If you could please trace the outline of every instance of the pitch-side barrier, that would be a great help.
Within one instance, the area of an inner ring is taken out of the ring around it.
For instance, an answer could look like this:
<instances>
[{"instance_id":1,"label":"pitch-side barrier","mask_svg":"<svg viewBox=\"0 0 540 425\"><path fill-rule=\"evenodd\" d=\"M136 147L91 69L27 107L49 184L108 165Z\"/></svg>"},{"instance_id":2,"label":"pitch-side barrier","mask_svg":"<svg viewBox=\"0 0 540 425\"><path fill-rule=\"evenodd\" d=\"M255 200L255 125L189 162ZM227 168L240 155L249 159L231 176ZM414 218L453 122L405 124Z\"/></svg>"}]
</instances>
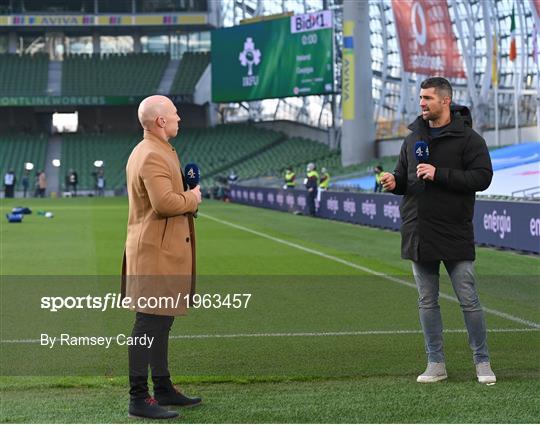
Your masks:
<instances>
[{"instance_id":1,"label":"pitch-side barrier","mask_svg":"<svg viewBox=\"0 0 540 425\"><path fill-rule=\"evenodd\" d=\"M474 217L475 241L480 244L540 254L540 202L486 200L477 198ZM400 230L401 221L399 208L401 197L396 195L381 193L359 193L323 191L317 204L317 217L395 230ZM307 192L303 190L287 190L270 188L247 187L232 185L230 193L231 202L294 213L308 214Z\"/></svg>"}]
</instances>

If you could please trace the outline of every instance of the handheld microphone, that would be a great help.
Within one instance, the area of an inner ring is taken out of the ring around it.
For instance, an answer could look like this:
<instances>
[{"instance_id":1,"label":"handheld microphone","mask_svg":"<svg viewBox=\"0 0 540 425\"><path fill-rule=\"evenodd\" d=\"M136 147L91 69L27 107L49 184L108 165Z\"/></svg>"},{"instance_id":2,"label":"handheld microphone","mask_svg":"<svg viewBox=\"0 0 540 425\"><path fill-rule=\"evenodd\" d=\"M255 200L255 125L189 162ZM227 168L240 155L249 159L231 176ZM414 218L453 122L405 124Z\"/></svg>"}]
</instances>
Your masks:
<instances>
[{"instance_id":1,"label":"handheld microphone","mask_svg":"<svg viewBox=\"0 0 540 425\"><path fill-rule=\"evenodd\" d=\"M200 178L200 170L197 164L193 163L190 163L185 166L184 175L185 173L186 182L190 190L194 188L199 184Z\"/></svg>"},{"instance_id":2,"label":"handheld microphone","mask_svg":"<svg viewBox=\"0 0 540 425\"><path fill-rule=\"evenodd\" d=\"M193 163L188 163L185 167L184 172L186 183L190 190L194 188L199 184L200 180L200 170L197 164ZM198 210L192 215L196 218Z\"/></svg>"},{"instance_id":3,"label":"handheld microphone","mask_svg":"<svg viewBox=\"0 0 540 425\"><path fill-rule=\"evenodd\" d=\"M415 156L418 163L427 163L429 160L429 148L427 144L423 141L419 141L415 143L414 150Z\"/></svg>"}]
</instances>

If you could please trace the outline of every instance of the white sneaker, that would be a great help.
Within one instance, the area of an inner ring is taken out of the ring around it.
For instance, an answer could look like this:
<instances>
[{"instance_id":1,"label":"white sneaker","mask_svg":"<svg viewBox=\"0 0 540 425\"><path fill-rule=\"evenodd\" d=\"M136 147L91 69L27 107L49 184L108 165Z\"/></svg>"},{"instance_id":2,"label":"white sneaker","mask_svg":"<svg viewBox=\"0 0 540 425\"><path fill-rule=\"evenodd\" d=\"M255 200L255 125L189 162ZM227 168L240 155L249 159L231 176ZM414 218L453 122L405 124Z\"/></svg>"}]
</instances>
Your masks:
<instances>
[{"instance_id":1,"label":"white sneaker","mask_svg":"<svg viewBox=\"0 0 540 425\"><path fill-rule=\"evenodd\" d=\"M417 377L417 383L432 383L447 379L447 375L445 365L445 363L428 362L427 368L424 373L423 373Z\"/></svg>"},{"instance_id":2,"label":"white sneaker","mask_svg":"<svg viewBox=\"0 0 540 425\"><path fill-rule=\"evenodd\" d=\"M490 362L484 362L476 364L476 372L479 383L486 384L491 384L496 382L496 377L490 366Z\"/></svg>"}]
</instances>

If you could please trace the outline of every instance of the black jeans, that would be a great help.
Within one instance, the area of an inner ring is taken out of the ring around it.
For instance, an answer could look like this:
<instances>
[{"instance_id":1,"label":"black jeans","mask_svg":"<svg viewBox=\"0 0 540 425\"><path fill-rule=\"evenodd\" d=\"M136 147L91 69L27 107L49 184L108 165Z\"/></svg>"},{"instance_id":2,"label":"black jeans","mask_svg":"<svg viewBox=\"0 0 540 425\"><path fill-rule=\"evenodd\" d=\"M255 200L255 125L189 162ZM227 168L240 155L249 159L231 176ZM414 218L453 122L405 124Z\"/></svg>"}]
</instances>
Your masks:
<instances>
[{"instance_id":1,"label":"black jeans","mask_svg":"<svg viewBox=\"0 0 540 425\"><path fill-rule=\"evenodd\" d=\"M154 392L167 392L172 386L170 375L168 368L168 345L169 333L175 317L169 316L161 316L137 312L131 337L141 337L154 338L151 348L146 345L137 344L128 346L129 364L130 396L132 400L149 398L148 383L148 366L150 366L153 384L154 388Z\"/></svg>"}]
</instances>

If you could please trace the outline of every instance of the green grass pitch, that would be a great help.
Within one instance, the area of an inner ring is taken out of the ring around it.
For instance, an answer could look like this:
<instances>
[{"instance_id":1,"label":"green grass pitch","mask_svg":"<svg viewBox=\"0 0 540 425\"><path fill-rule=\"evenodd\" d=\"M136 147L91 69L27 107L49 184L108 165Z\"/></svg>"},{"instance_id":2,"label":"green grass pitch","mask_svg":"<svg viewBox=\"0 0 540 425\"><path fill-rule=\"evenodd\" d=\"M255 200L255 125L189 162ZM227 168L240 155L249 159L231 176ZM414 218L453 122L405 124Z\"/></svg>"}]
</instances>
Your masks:
<instances>
[{"instance_id":1,"label":"green grass pitch","mask_svg":"<svg viewBox=\"0 0 540 425\"><path fill-rule=\"evenodd\" d=\"M416 384L415 377L426 365L416 306L416 295L409 262L399 259L400 235L394 232L218 202L203 201L197 223L198 292L202 294L252 293L247 309L196 309L175 321L169 346L171 374L186 393L203 397L202 407L183 411L179 423L341 423L345 422L494 423L539 422L540 334L534 324L540 323L540 258L478 247L476 267L481 302L487 309L488 338L497 385L485 387L477 383L459 306L455 301L441 299L444 327L448 382L430 385ZM117 292L127 217L127 198L80 199L1 200L1 243L0 327L1 333L0 421L28 423L115 423L127 421L127 354L125 346L44 348L34 341L42 332L62 331L75 335L112 335L131 332L133 313L122 311L65 310L53 313L40 309L39 297L44 294L75 294ZM35 211L20 224L7 224L4 213L23 203ZM441 268L441 292L453 296L452 287ZM55 218L47 219L34 213L38 210L52 210Z\"/></svg>"}]
</instances>

